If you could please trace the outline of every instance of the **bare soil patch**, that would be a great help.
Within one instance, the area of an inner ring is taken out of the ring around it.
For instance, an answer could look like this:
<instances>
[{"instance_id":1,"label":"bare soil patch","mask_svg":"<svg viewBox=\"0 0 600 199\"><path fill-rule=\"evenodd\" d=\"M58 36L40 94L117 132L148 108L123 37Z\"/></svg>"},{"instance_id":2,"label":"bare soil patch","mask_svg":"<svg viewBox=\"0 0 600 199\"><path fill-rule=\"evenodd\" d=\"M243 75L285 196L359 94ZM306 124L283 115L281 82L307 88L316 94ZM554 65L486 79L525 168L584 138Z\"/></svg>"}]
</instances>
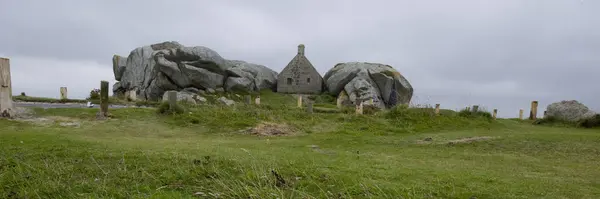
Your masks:
<instances>
[{"instance_id":1,"label":"bare soil patch","mask_svg":"<svg viewBox=\"0 0 600 199\"><path fill-rule=\"evenodd\" d=\"M483 136L479 136L481 137L470 137L453 140L451 140L446 143L451 144L455 144L470 143L474 142L487 140L494 139L497 137Z\"/></svg>"},{"instance_id":2,"label":"bare soil patch","mask_svg":"<svg viewBox=\"0 0 600 199\"><path fill-rule=\"evenodd\" d=\"M249 134L253 135L262 136L288 136L297 134L297 130L294 128L286 124L281 124L266 122L262 122L256 126L242 131Z\"/></svg>"}]
</instances>

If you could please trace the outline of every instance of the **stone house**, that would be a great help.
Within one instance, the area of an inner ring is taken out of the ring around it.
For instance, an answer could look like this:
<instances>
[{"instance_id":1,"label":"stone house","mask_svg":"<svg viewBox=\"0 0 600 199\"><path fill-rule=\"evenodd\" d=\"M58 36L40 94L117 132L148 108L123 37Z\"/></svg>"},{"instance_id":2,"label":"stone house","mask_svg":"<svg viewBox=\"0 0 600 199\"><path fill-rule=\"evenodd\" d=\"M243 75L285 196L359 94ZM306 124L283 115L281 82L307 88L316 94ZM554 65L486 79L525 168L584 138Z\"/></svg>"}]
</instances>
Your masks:
<instances>
[{"instance_id":1,"label":"stone house","mask_svg":"<svg viewBox=\"0 0 600 199\"><path fill-rule=\"evenodd\" d=\"M284 93L312 94L319 94L322 92L323 84L323 78L306 57L304 51L305 47L302 43L298 47L298 53L288 64L282 71L278 76L277 83L277 92Z\"/></svg>"}]
</instances>

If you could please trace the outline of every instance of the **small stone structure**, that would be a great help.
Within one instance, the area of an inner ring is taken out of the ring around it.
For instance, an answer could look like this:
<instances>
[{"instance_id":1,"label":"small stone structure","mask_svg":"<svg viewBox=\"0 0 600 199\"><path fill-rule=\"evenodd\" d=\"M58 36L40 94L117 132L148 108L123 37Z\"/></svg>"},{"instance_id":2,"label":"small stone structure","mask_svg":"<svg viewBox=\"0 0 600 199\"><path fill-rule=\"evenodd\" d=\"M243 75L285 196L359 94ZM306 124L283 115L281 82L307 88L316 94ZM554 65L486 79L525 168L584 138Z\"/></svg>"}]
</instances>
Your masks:
<instances>
[{"instance_id":1,"label":"small stone structure","mask_svg":"<svg viewBox=\"0 0 600 199\"><path fill-rule=\"evenodd\" d=\"M60 99L68 99L67 88L68 87L60 87Z\"/></svg>"},{"instance_id":2,"label":"small stone structure","mask_svg":"<svg viewBox=\"0 0 600 199\"><path fill-rule=\"evenodd\" d=\"M302 43L298 47L298 53L288 64L282 71L279 75L277 81L277 92L284 93L312 94L319 94L322 92L323 84L323 78L306 57L305 54L305 47Z\"/></svg>"},{"instance_id":3,"label":"small stone structure","mask_svg":"<svg viewBox=\"0 0 600 199\"><path fill-rule=\"evenodd\" d=\"M12 100L12 89L11 80L10 67L10 63L9 59L0 57L0 117L11 117L14 111L14 108Z\"/></svg>"}]
</instances>

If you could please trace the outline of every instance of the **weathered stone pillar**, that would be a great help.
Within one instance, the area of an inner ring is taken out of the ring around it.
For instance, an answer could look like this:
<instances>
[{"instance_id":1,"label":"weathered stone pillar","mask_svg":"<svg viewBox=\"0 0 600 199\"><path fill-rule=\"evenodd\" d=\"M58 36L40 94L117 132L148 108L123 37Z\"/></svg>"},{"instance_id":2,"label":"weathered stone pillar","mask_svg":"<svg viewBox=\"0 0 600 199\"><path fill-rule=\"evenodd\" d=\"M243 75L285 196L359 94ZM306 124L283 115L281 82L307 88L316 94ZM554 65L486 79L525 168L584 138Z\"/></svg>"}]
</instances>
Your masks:
<instances>
[{"instance_id":1,"label":"weathered stone pillar","mask_svg":"<svg viewBox=\"0 0 600 199\"><path fill-rule=\"evenodd\" d=\"M302 95L299 95L298 98L297 107L301 108L302 106Z\"/></svg>"},{"instance_id":2,"label":"weathered stone pillar","mask_svg":"<svg viewBox=\"0 0 600 199\"><path fill-rule=\"evenodd\" d=\"M245 95L245 101L244 99L245 104L250 105L251 103L251 96L249 95Z\"/></svg>"},{"instance_id":3,"label":"weathered stone pillar","mask_svg":"<svg viewBox=\"0 0 600 199\"><path fill-rule=\"evenodd\" d=\"M519 119L522 120L523 120L524 112L523 108L522 110L521 108L519 111Z\"/></svg>"},{"instance_id":4,"label":"weathered stone pillar","mask_svg":"<svg viewBox=\"0 0 600 199\"><path fill-rule=\"evenodd\" d=\"M170 110L173 111L176 109L177 103L177 91L168 91L168 101Z\"/></svg>"},{"instance_id":5,"label":"weathered stone pillar","mask_svg":"<svg viewBox=\"0 0 600 199\"><path fill-rule=\"evenodd\" d=\"M493 119L496 119L497 117L497 109L494 109L493 112Z\"/></svg>"},{"instance_id":6,"label":"weathered stone pillar","mask_svg":"<svg viewBox=\"0 0 600 199\"><path fill-rule=\"evenodd\" d=\"M358 102L360 103L356 105L356 114L362 115L363 113L363 102L361 101L362 102Z\"/></svg>"},{"instance_id":7,"label":"weathered stone pillar","mask_svg":"<svg viewBox=\"0 0 600 199\"><path fill-rule=\"evenodd\" d=\"M307 105L307 110L306 108L307 113L312 114L313 112L313 102L308 102Z\"/></svg>"},{"instance_id":8,"label":"weathered stone pillar","mask_svg":"<svg viewBox=\"0 0 600 199\"><path fill-rule=\"evenodd\" d=\"M255 100L255 104L258 105L262 104L261 103L261 101L260 96L257 96Z\"/></svg>"},{"instance_id":9,"label":"weathered stone pillar","mask_svg":"<svg viewBox=\"0 0 600 199\"><path fill-rule=\"evenodd\" d=\"M435 107L435 115L439 116L440 114L440 104L436 104Z\"/></svg>"},{"instance_id":10,"label":"weathered stone pillar","mask_svg":"<svg viewBox=\"0 0 600 199\"><path fill-rule=\"evenodd\" d=\"M108 81L101 81L100 92L100 98L101 104L100 108L101 110L101 114L103 117L107 117L108 115L109 98L108 95L109 85Z\"/></svg>"},{"instance_id":11,"label":"weathered stone pillar","mask_svg":"<svg viewBox=\"0 0 600 199\"><path fill-rule=\"evenodd\" d=\"M67 99L68 99L67 91L67 87L60 87L60 99L64 100Z\"/></svg>"},{"instance_id":12,"label":"weathered stone pillar","mask_svg":"<svg viewBox=\"0 0 600 199\"><path fill-rule=\"evenodd\" d=\"M14 113L14 107L12 99L12 87L11 83L10 64L10 60L7 58L0 58L0 117L11 117Z\"/></svg>"},{"instance_id":13,"label":"weathered stone pillar","mask_svg":"<svg viewBox=\"0 0 600 199\"><path fill-rule=\"evenodd\" d=\"M532 101L531 104L530 114L529 119L531 120L535 120L537 119L537 115L538 101Z\"/></svg>"}]
</instances>

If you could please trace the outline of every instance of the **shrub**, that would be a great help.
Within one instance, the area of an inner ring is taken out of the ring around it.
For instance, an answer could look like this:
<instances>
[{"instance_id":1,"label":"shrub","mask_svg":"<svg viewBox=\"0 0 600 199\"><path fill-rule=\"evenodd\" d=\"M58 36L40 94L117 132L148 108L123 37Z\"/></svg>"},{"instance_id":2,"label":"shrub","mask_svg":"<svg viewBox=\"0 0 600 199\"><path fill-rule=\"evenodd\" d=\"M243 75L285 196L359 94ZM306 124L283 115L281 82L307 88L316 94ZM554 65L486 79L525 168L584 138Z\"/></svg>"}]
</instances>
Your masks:
<instances>
[{"instance_id":1,"label":"shrub","mask_svg":"<svg viewBox=\"0 0 600 199\"><path fill-rule=\"evenodd\" d=\"M593 117L585 119L580 120L577 124L577 127L588 128L600 127L600 114L598 114Z\"/></svg>"},{"instance_id":2,"label":"shrub","mask_svg":"<svg viewBox=\"0 0 600 199\"><path fill-rule=\"evenodd\" d=\"M167 102L163 102L158 106L157 111L158 114L168 115L169 114L181 114L185 112L185 110L182 105L176 104L176 105L173 109L171 108L169 103Z\"/></svg>"},{"instance_id":3,"label":"shrub","mask_svg":"<svg viewBox=\"0 0 600 199\"><path fill-rule=\"evenodd\" d=\"M90 94L88 100L96 100L100 99L100 89L92 89L90 92Z\"/></svg>"},{"instance_id":4,"label":"shrub","mask_svg":"<svg viewBox=\"0 0 600 199\"><path fill-rule=\"evenodd\" d=\"M316 103L332 104L336 102L336 97L335 97L327 92L325 92L319 95L314 95L308 96L308 99L312 100Z\"/></svg>"},{"instance_id":5,"label":"shrub","mask_svg":"<svg viewBox=\"0 0 600 199\"><path fill-rule=\"evenodd\" d=\"M492 114L486 110L480 109L476 112L474 112L469 109L466 108L459 111L458 115L462 117L481 117L485 118L492 119Z\"/></svg>"},{"instance_id":6,"label":"shrub","mask_svg":"<svg viewBox=\"0 0 600 199\"><path fill-rule=\"evenodd\" d=\"M26 96L25 92L21 92L20 96L26 97Z\"/></svg>"}]
</instances>

